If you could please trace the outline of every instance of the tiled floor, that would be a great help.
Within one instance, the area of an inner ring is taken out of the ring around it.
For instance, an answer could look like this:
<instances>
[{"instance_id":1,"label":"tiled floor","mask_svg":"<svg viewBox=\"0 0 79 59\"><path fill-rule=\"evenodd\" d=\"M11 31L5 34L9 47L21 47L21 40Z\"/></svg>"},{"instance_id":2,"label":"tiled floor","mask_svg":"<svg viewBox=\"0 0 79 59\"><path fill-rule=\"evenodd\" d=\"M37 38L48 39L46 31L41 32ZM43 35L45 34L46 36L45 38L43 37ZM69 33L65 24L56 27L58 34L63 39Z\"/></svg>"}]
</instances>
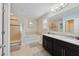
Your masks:
<instances>
[{"instance_id":1,"label":"tiled floor","mask_svg":"<svg viewBox=\"0 0 79 59\"><path fill-rule=\"evenodd\" d=\"M23 39L27 42L23 42L26 44L23 46L20 47L22 48L18 49L20 50L14 51L10 54L13 56L50 56L50 54L43 49L42 44L42 39L40 35L26 35L25 39Z\"/></svg>"}]
</instances>

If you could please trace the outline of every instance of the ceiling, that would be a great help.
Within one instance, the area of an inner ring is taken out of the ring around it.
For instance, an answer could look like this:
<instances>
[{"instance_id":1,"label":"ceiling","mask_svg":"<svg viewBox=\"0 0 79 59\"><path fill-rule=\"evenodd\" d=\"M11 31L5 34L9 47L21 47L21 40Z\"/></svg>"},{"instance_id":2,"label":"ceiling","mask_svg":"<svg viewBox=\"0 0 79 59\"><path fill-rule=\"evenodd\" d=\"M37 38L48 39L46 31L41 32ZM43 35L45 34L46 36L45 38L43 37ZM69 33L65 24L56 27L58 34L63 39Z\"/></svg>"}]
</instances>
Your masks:
<instances>
[{"instance_id":1,"label":"ceiling","mask_svg":"<svg viewBox=\"0 0 79 59\"><path fill-rule=\"evenodd\" d=\"M28 17L33 20L34 19L38 18L39 17L49 11L51 6L55 5L57 3L12 3L11 6L11 13L12 13L17 16L24 17Z\"/></svg>"},{"instance_id":2,"label":"ceiling","mask_svg":"<svg viewBox=\"0 0 79 59\"><path fill-rule=\"evenodd\" d=\"M51 17L51 18L56 18L57 19L58 18L58 19L62 17L65 15L69 14L69 13L75 12L74 8L75 9L75 7L79 6L79 4L76 3L71 4L69 3L68 7L65 8L60 11L58 11L58 12L54 13L49 10L51 9L51 6L52 8L55 8L56 6L59 6L59 3L13 3L11 4L11 13L13 13L14 15L21 17L21 18L29 17L31 20L34 20L40 17L40 16L45 16L48 17L48 18ZM78 9L79 10L79 8ZM70 10L70 9L72 9ZM73 10L71 11L71 10ZM70 10L70 11L69 10ZM68 12L69 11L69 12ZM61 14L61 15L60 15Z\"/></svg>"},{"instance_id":3,"label":"ceiling","mask_svg":"<svg viewBox=\"0 0 79 59\"><path fill-rule=\"evenodd\" d=\"M70 13L70 15L76 12L79 12L79 4L77 3L69 3L68 6L54 13L53 12L49 12L49 13L44 15L44 17L49 18L47 19L51 18L49 19L54 19L57 20L55 19L59 20L63 18L65 16L69 15ZM45 15L46 15L46 16L45 17Z\"/></svg>"}]
</instances>

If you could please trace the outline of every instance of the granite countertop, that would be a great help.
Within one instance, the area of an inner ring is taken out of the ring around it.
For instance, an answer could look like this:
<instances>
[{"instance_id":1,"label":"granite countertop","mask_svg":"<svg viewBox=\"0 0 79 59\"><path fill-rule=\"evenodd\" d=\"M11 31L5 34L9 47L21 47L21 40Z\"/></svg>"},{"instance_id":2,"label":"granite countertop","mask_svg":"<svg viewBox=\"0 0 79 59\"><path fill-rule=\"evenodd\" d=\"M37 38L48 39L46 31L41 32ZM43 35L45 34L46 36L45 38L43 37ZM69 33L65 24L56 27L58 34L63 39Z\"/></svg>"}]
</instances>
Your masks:
<instances>
[{"instance_id":1,"label":"granite countertop","mask_svg":"<svg viewBox=\"0 0 79 59\"><path fill-rule=\"evenodd\" d=\"M59 40L60 40L71 43L77 45L79 45L79 40L75 38L65 36L53 34L43 34L50 37L55 38Z\"/></svg>"}]
</instances>

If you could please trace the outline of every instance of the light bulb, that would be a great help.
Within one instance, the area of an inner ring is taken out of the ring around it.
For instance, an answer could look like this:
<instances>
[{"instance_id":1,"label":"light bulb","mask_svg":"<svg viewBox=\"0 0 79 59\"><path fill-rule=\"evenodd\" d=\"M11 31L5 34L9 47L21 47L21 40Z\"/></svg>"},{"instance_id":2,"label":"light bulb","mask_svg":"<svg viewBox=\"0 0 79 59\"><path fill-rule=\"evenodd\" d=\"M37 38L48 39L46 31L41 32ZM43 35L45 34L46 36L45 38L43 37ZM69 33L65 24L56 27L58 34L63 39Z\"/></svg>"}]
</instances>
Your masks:
<instances>
[{"instance_id":1,"label":"light bulb","mask_svg":"<svg viewBox=\"0 0 79 59\"><path fill-rule=\"evenodd\" d=\"M58 7L55 8L58 9Z\"/></svg>"},{"instance_id":2,"label":"light bulb","mask_svg":"<svg viewBox=\"0 0 79 59\"><path fill-rule=\"evenodd\" d=\"M28 23L31 25L32 23L33 22Z\"/></svg>"},{"instance_id":3,"label":"light bulb","mask_svg":"<svg viewBox=\"0 0 79 59\"><path fill-rule=\"evenodd\" d=\"M61 6L65 5L63 4L65 3L60 3Z\"/></svg>"},{"instance_id":4,"label":"light bulb","mask_svg":"<svg viewBox=\"0 0 79 59\"><path fill-rule=\"evenodd\" d=\"M50 10L54 12L56 10L54 8L50 8L52 9Z\"/></svg>"}]
</instances>

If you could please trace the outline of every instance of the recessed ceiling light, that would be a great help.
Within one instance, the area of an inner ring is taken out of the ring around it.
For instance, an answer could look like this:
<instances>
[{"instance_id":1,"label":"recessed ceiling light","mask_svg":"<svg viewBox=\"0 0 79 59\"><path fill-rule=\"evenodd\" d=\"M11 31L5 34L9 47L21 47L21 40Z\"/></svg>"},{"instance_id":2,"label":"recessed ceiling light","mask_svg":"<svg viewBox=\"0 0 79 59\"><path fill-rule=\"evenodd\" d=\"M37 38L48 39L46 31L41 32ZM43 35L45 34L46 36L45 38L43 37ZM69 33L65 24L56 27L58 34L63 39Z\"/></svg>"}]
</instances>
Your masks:
<instances>
[{"instance_id":1,"label":"recessed ceiling light","mask_svg":"<svg viewBox=\"0 0 79 59\"><path fill-rule=\"evenodd\" d=\"M30 22L29 25L30 23L30 25L34 23Z\"/></svg>"},{"instance_id":2,"label":"recessed ceiling light","mask_svg":"<svg viewBox=\"0 0 79 59\"><path fill-rule=\"evenodd\" d=\"M51 11L55 12L55 9L53 8L51 8Z\"/></svg>"},{"instance_id":3,"label":"recessed ceiling light","mask_svg":"<svg viewBox=\"0 0 79 59\"><path fill-rule=\"evenodd\" d=\"M62 7L65 7L69 4L66 3L60 4Z\"/></svg>"},{"instance_id":4,"label":"recessed ceiling light","mask_svg":"<svg viewBox=\"0 0 79 59\"><path fill-rule=\"evenodd\" d=\"M65 4L64 3L60 3L61 6Z\"/></svg>"},{"instance_id":5,"label":"recessed ceiling light","mask_svg":"<svg viewBox=\"0 0 79 59\"><path fill-rule=\"evenodd\" d=\"M59 7L56 7L57 10Z\"/></svg>"}]
</instances>

